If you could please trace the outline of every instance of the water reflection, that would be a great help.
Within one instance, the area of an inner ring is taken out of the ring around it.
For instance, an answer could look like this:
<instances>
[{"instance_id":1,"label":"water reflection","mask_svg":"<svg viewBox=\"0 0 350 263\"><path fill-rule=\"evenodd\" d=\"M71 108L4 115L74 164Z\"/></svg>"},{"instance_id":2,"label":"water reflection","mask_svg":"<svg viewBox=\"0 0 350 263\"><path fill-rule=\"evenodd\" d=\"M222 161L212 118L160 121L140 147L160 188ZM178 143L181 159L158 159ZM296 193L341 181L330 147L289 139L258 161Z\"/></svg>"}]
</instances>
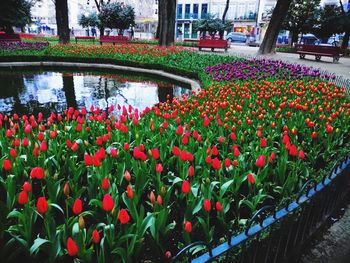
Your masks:
<instances>
[{"instance_id":1,"label":"water reflection","mask_svg":"<svg viewBox=\"0 0 350 263\"><path fill-rule=\"evenodd\" d=\"M167 100L167 96L171 99L175 96L180 97L184 94L188 94L190 90L175 84L169 83L168 81L152 79L148 77L125 75L119 75L103 72L98 73L59 71L14 71L4 70L0 72L0 112L5 113L15 112L21 114L36 114L40 111L48 115L51 111L61 112L68 107L76 107L80 108L85 107L89 109L91 105L97 106L102 109L106 109L111 105L130 105L141 110L145 108Z\"/></svg>"}]
</instances>

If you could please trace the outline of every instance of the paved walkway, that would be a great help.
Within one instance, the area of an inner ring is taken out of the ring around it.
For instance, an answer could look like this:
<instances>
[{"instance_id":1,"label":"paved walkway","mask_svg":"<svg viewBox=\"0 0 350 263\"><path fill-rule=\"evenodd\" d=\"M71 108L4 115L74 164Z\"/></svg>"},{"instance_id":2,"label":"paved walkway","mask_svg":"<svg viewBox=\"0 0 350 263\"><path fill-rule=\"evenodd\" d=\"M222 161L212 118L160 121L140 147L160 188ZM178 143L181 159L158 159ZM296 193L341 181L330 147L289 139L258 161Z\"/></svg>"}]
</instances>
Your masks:
<instances>
[{"instance_id":1,"label":"paved walkway","mask_svg":"<svg viewBox=\"0 0 350 263\"><path fill-rule=\"evenodd\" d=\"M300 59L298 54L292 53L287 53L277 52L277 54L260 56L260 57L264 57L277 60L281 60L286 61L290 63L295 63L321 69L326 70L331 73L334 73L339 76L343 76L345 78L350 79L350 58L341 57L338 63L333 63L333 59L330 57L322 57L320 61L316 61L314 56L308 56L304 59ZM231 48L229 48L227 53L220 51L215 51L215 53L234 55L252 56L253 57L257 56L258 47L252 47L244 45L235 44L231 44ZM208 53L210 51L208 48Z\"/></svg>"}]
</instances>

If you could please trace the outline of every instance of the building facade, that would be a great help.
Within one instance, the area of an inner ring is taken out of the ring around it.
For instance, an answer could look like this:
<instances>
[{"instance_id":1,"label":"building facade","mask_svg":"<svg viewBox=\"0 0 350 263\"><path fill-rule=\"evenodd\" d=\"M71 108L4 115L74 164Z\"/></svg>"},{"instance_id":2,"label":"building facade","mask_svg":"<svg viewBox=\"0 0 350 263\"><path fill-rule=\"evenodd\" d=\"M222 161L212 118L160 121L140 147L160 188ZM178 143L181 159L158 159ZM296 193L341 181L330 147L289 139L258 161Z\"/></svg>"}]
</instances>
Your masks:
<instances>
[{"instance_id":1,"label":"building facade","mask_svg":"<svg viewBox=\"0 0 350 263\"><path fill-rule=\"evenodd\" d=\"M158 17L158 0L128 0L123 3L133 6L135 13L135 20L136 24L135 28L135 32L144 32L152 34L156 31ZM55 3L51 0L37 0L31 10L33 23L34 23L29 31L38 33L57 34L57 28L55 14ZM68 0L68 8L69 26L75 35L86 35L86 29L81 28L78 23L79 17L83 14L87 15L94 12L98 13L98 11L94 0ZM118 0L111 0L111 2L123 2Z\"/></svg>"},{"instance_id":2,"label":"building facade","mask_svg":"<svg viewBox=\"0 0 350 263\"><path fill-rule=\"evenodd\" d=\"M257 35L257 36L261 35L265 24L269 21L269 12L276 5L276 0L231 0L228 11L225 19L233 23L231 31ZM176 27L177 25L177 35L178 39L181 35L184 39L198 39L198 33L193 31L193 22L199 19L207 17L210 14L221 19L226 5L226 0L178 0L177 5L177 12L176 16L177 20Z\"/></svg>"}]
</instances>

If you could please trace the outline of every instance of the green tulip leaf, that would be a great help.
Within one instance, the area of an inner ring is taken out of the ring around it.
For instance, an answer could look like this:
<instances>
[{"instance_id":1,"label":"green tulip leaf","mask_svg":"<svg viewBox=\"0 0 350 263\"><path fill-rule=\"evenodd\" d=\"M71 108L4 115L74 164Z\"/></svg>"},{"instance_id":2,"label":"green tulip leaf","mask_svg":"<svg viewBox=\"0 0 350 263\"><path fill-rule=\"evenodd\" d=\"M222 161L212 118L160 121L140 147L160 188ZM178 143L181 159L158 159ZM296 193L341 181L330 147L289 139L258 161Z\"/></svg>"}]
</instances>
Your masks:
<instances>
[{"instance_id":1,"label":"green tulip leaf","mask_svg":"<svg viewBox=\"0 0 350 263\"><path fill-rule=\"evenodd\" d=\"M38 237L38 238L35 239L33 244L30 249L30 254L32 255L38 253L38 250L39 252L41 246L47 243L50 243L50 241L46 239L43 239Z\"/></svg>"}]
</instances>

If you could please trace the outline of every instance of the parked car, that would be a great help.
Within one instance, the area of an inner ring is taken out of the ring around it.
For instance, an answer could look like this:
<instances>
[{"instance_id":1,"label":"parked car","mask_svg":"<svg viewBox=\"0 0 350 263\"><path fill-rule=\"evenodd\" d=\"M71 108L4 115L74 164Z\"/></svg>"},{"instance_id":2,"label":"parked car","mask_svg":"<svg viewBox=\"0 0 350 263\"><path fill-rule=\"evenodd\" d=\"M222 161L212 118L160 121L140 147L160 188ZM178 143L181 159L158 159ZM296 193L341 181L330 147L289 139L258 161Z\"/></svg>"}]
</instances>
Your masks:
<instances>
[{"instance_id":1,"label":"parked car","mask_svg":"<svg viewBox=\"0 0 350 263\"><path fill-rule=\"evenodd\" d=\"M238 42L245 43L247 41L247 37L244 33L236 32L231 32L227 34L226 39L227 41L234 42Z\"/></svg>"},{"instance_id":2,"label":"parked car","mask_svg":"<svg viewBox=\"0 0 350 263\"><path fill-rule=\"evenodd\" d=\"M329 44L335 46L340 46L342 44L344 36L344 34L335 34L329 38L327 42L327 44ZM350 45L350 41L349 39L348 46L349 47Z\"/></svg>"},{"instance_id":3,"label":"parked car","mask_svg":"<svg viewBox=\"0 0 350 263\"><path fill-rule=\"evenodd\" d=\"M299 43L309 45L319 45L322 41L315 36L316 35L310 34L306 34L302 35L299 41Z\"/></svg>"}]
</instances>

